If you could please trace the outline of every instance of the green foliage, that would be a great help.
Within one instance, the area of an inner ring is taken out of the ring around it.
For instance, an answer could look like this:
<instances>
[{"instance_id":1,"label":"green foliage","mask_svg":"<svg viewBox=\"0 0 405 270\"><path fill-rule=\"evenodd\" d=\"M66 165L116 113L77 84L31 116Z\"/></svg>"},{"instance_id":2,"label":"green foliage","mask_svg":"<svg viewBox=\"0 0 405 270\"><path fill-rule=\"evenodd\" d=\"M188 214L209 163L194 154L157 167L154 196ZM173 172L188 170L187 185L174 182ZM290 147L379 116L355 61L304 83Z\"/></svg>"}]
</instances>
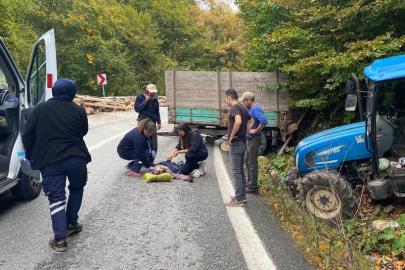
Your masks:
<instances>
[{"instance_id":1,"label":"green foliage","mask_svg":"<svg viewBox=\"0 0 405 270\"><path fill-rule=\"evenodd\" d=\"M371 221L360 222L353 220L347 220L345 223L345 229L349 236L352 240L354 245L361 249L364 254L369 254L372 252L376 252L383 255L392 253L395 257L405 252L405 214L401 214L397 219L399 226L397 227L387 227L381 231L369 225ZM381 213L385 213L384 209Z\"/></svg>"},{"instance_id":2,"label":"green foliage","mask_svg":"<svg viewBox=\"0 0 405 270\"><path fill-rule=\"evenodd\" d=\"M359 0L326 1L308 0L290 0L286 1L276 0L265 1L257 0L238 0L239 5L246 27L246 56L244 64L247 69L254 71L271 71L280 70L291 74L287 83L290 90L290 98L300 107L311 107L320 112L315 119L314 125L320 122L327 122L333 125L352 122L356 119L354 114L344 114L345 84L346 80L351 79L351 73L357 74L365 88L363 69L377 59L400 54L404 52L405 35L405 7L401 0L388 0L384 1L374 0L367 1Z\"/></svg>"},{"instance_id":3,"label":"green foliage","mask_svg":"<svg viewBox=\"0 0 405 270\"><path fill-rule=\"evenodd\" d=\"M209 10L201 10L194 0L92 0L87 1L65 0L56 1L46 0L0 0L0 34L10 51L19 69L25 71L28 64L31 48L40 35L51 28L55 28L58 68L58 77L67 77L76 81L79 94L101 95L101 87L96 84L96 73L107 73L106 95L135 95L144 90L147 84L155 83L161 95L165 93L164 72L172 68L203 70L230 69L237 70L241 69L243 52L243 21L226 5L209 2Z\"/></svg>"},{"instance_id":4,"label":"green foliage","mask_svg":"<svg viewBox=\"0 0 405 270\"><path fill-rule=\"evenodd\" d=\"M293 160L294 148L287 148L284 155L280 155L270 154L268 157L269 161L263 159L260 163L259 172L259 180L261 193L265 195L273 210L279 218L283 227L287 230L296 241L297 246L316 269L349 269L353 270L366 269L373 269L373 263L362 254L362 251L357 248L358 242L352 243L353 239L356 240L358 235L366 235L372 230L367 222L361 222L353 220L349 220L345 223L345 230L341 227L332 227L323 221L316 218L305 209L305 205L301 202L299 196L295 197L291 196L291 190L285 185L283 180L285 173L293 164ZM277 171L278 175L268 173L269 166L273 171Z\"/></svg>"}]
</instances>

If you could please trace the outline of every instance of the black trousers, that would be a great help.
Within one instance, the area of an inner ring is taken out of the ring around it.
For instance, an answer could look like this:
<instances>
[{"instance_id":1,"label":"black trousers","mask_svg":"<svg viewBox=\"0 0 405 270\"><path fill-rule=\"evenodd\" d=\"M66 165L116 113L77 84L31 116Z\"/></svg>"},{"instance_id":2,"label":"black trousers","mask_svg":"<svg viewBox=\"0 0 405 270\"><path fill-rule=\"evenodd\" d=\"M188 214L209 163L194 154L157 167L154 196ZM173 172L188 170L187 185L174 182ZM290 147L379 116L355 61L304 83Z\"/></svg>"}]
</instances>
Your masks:
<instances>
[{"instance_id":1,"label":"black trousers","mask_svg":"<svg viewBox=\"0 0 405 270\"><path fill-rule=\"evenodd\" d=\"M198 162L205 160L208 156L208 153L201 152L193 153L189 152L185 154L185 156L186 162L182 168L182 172L180 172L184 175L187 175L191 173L194 169L198 169L199 167Z\"/></svg>"}]
</instances>

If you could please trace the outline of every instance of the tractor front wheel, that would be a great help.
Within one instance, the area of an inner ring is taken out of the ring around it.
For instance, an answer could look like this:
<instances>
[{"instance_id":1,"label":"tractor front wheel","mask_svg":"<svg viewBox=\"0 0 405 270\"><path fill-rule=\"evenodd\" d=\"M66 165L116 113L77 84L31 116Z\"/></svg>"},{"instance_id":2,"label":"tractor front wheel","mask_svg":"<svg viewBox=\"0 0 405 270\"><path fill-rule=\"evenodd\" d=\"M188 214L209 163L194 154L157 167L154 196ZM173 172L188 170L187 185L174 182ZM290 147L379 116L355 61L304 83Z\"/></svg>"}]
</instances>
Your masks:
<instances>
[{"instance_id":1,"label":"tractor front wheel","mask_svg":"<svg viewBox=\"0 0 405 270\"><path fill-rule=\"evenodd\" d=\"M308 210L317 217L326 220L338 221L340 218L344 219L353 217L357 208L356 199L351 185L340 175L336 171L322 170L312 172L306 175L301 182L301 187L304 200Z\"/></svg>"}]
</instances>

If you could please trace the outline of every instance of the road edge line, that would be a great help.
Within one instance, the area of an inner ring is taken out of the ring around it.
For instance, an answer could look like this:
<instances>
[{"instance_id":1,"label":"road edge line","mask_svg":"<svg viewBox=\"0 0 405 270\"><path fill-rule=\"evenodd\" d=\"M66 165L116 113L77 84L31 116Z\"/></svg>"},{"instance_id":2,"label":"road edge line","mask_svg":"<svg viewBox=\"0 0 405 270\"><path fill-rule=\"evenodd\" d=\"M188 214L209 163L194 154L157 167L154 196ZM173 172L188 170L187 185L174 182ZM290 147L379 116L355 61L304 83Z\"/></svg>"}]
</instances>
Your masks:
<instances>
[{"instance_id":1,"label":"road edge line","mask_svg":"<svg viewBox=\"0 0 405 270\"><path fill-rule=\"evenodd\" d=\"M91 152L104 145L116 139L125 135L128 131L124 131L126 132L122 132L113 136L98 143L88 148L89 152Z\"/></svg>"},{"instance_id":2,"label":"road edge line","mask_svg":"<svg viewBox=\"0 0 405 270\"><path fill-rule=\"evenodd\" d=\"M277 268L268 254L251 221L243 207L226 207L227 213L235 232L238 241L245 259L248 269L253 270L276 270ZM214 163L215 171L220 190L224 203L229 200L231 196L234 196L234 189L231 181L225 168L225 166L218 144L215 142L214 149Z\"/></svg>"}]
</instances>

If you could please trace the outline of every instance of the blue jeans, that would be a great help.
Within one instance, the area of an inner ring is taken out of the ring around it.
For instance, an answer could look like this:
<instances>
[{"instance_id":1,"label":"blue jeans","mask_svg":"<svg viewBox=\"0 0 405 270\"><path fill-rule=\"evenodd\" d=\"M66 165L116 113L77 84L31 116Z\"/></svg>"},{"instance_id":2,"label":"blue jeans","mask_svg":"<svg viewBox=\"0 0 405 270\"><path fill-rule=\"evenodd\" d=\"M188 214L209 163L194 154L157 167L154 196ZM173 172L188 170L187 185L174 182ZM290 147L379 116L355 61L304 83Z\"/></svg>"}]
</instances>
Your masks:
<instances>
[{"instance_id":1,"label":"blue jeans","mask_svg":"<svg viewBox=\"0 0 405 270\"><path fill-rule=\"evenodd\" d=\"M71 157L55 163L50 164L40 170L43 178L43 190L49 201L53 230L56 238L62 238L67 236L67 224L73 224L77 222L78 218L78 213L80 209L82 201L84 187L87 182L87 159L82 157ZM66 182L66 176L69 180L69 198L66 210L65 209L66 196L65 192Z\"/></svg>"},{"instance_id":2,"label":"blue jeans","mask_svg":"<svg viewBox=\"0 0 405 270\"><path fill-rule=\"evenodd\" d=\"M232 175L234 179L235 185L235 198L238 200L242 200L246 193L246 180L244 168L244 157L246 149L246 142L240 141L236 141L238 142L233 142L229 149L231 168Z\"/></svg>"}]
</instances>

